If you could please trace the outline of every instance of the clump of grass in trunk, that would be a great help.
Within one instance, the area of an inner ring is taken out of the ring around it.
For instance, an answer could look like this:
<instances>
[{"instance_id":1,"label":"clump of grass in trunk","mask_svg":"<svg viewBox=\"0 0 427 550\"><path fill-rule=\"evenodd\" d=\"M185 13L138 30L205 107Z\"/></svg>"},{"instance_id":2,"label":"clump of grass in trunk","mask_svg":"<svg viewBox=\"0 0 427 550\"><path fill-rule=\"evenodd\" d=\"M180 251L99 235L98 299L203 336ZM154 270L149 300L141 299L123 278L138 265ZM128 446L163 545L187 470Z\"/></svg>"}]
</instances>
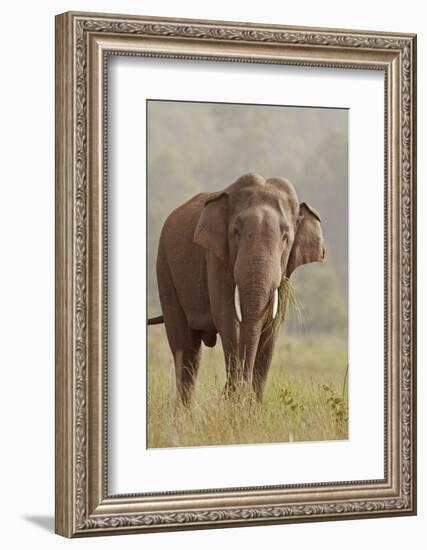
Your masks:
<instances>
[{"instance_id":1,"label":"clump of grass in trunk","mask_svg":"<svg viewBox=\"0 0 427 550\"><path fill-rule=\"evenodd\" d=\"M298 299L295 287L292 283L289 278L284 276L281 281L278 291L278 309L275 318L271 316L265 325L264 330L267 334L266 344L270 341L270 339L276 336L285 318L288 307L289 306L293 308L297 316L299 322L302 327L303 323L302 308Z\"/></svg>"}]
</instances>

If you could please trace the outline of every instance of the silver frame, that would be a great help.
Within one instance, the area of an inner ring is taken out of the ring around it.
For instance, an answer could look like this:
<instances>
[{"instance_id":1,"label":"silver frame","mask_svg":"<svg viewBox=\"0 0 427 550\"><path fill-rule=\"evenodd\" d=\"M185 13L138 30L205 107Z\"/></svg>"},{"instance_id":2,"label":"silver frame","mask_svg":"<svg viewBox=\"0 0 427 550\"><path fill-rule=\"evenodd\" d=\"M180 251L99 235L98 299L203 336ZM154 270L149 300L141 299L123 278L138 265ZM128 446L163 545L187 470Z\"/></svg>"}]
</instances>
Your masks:
<instances>
[{"instance_id":1,"label":"silver frame","mask_svg":"<svg viewBox=\"0 0 427 550\"><path fill-rule=\"evenodd\" d=\"M416 506L416 219L415 215L416 133L416 36L411 34L303 28L224 22L186 20L69 12L56 17L56 513L56 532L66 537L139 532L416 514ZM385 378L385 479L328 483L123 495L109 495L107 486L106 303L106 134L107 100L106 60L109 55L131 55L218 61L302 65L300 66L362 68L385 72L385 207L386 347Z\"/></svg>"}]
</instances>

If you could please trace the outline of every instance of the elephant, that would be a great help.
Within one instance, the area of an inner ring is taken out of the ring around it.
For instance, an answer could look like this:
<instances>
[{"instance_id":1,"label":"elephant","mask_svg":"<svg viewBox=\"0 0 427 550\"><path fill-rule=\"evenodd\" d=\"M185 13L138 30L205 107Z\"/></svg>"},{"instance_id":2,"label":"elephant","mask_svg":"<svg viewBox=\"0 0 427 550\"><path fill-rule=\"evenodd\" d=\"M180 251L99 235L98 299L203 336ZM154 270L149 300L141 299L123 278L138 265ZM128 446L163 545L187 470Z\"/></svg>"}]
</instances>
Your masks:
<instances>
[{"instance_id":1,"label":"elephant","mask_svg":"<svg viewBox=\"0 0 427 550\"><path fill-rule=\"evenodd\" d=\"M200 193L177 208L166 219L160 235L156 267L158 286L162 315L148 320L148 324L164 323L175 366L177 400L185 405L190 404L201 359L201 342L210 347L215 346L218 333L221 339L225 361L226 381L224 391L227 395L244 385L261 403L277 335L271 324L278 314L280 295L279 288L284 277L289 278L295 269L304 264L323 260L325 252L319 213L305 202L300 203L293 184L284 177L273 177L266 179L257 173L247 173L221 191Z\"/></svg>"}]
</instances>

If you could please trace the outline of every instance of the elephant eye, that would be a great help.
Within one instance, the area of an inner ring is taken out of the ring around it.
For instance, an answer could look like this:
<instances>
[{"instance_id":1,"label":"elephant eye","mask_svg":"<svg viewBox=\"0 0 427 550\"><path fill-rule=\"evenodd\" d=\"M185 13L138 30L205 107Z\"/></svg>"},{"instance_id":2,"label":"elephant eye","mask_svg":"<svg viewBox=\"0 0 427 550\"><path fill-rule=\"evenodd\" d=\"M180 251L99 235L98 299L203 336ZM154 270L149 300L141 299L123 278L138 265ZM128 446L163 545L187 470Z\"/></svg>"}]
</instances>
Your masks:
<instances>
[{"instance_id":1,"label":"elephant eye","mask_svg":"<svg viewBox=\"0 0 427 550\"><path fill-rule=\"evenodd\" d=\"M285 242L288 240L288 232L286 232L282 234L282 241Z\"/></svg>"}]
</instances>

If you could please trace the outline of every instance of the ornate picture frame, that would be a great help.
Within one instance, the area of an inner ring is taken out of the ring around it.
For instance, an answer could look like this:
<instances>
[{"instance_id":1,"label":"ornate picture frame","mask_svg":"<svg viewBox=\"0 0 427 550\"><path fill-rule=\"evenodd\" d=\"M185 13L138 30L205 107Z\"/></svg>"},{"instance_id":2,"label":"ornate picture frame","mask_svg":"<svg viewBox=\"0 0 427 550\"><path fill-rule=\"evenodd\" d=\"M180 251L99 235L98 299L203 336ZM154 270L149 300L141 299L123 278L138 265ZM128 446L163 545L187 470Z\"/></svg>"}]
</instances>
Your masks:
<instances>
[{"instance_id":1,"label":"ornate picture frame","mask_svg":"<svg viewBox=\"0 0 427 550\"><path fill-rule=\"evenodd\" d=\"M416 36L411 34L304 28L229 22L186 20L70 12L56 16L56 481L56 533L69 537L157 531L407 515L416 514L416 81ZM107 259L106 234L106 115L107 88L106 61L110 55L261 63L383 71L385 80L384 100L385 226L385 384L384 479L192 491L115 495L108 493L107 371L106 304L105 274Z\"/></svg>"}]
</instances>

